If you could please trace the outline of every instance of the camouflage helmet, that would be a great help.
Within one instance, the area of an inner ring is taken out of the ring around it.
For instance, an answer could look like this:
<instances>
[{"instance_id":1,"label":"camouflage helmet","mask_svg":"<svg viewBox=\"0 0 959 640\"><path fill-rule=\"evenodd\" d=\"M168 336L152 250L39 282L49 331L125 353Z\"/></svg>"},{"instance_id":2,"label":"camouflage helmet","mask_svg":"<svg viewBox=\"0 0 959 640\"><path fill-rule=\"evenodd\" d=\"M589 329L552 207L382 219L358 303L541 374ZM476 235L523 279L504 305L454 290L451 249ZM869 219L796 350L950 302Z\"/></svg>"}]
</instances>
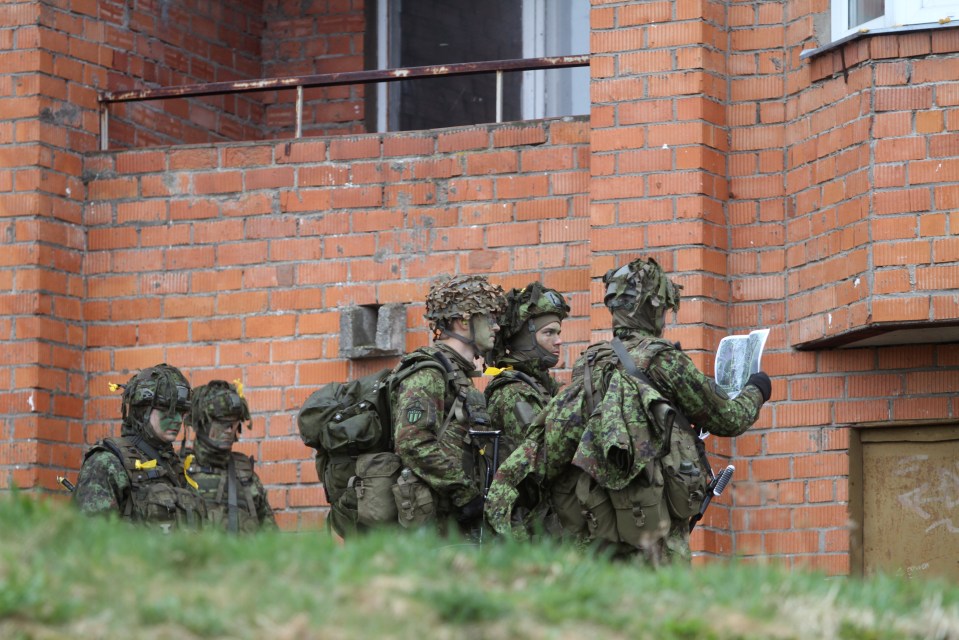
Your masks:
<instances>
[{"instance_id":1,"label":"camouflage helmet","mask_svg":"<svg viewBox=\"0 0 959 640\"><path fill-rule=\"evenodd\" d=\"M491 362L508 364L514 361L522 361L532 363L543 369L547 369L557 364L558 360L557 356L540 347L536 339L536 332L550 322L563 320L568 316L570 308L562 294L545 286L538 280L521 289L512 289L506 296L506 309L498 320L502 328L496 337L496 343L490 357Z\"/></svg>"},{"instance_id":2,"label":"camouflage helmet","mask_svg":"<svg viewBox=\"0 0 959 640\"><path fill-rule=\"evenodd\" d=\"M164 363L143 370L131 377L124 387L122 398L125 415L128 408L145 407L175 410L182 413L190 410L191 392L190 384L180 370Z\"/></svg>"},{"instance_id":3,"label":"camouflage helmet","mask_svg":"<svg viewBox=\"0 0 959 640\"><path fill-rule=\"evenodd\" d=\"M191 415L191 424L198 434L204 436L208 434L211 422L215 420L221 422L248 422L251 418L247 403L240 390L234 385L222 380L214 380L207 384L197 387L193 392Z\"/></svg>"},{"instance_id":4,"label":"camouflage helmet","mask_svg":"<svg viewBox=\"0 0 959 640\"><path fill-rule=\"evenodd\" d=\"M667 310L678 311L680 303L680 291L682 287L671 281L652 257L647 260L637 259L622 267L609 270L602 279L606 287L604 302L613 314L613 329L641 329L658 336L662 334Z\"/></svg>"},{"instance_id":5,"label":"camouflage helmet","mask_svg":"<svg viewBox=\"0 0 959 640\"><path fill-rule=\"evenodd\" d=\"M478 275L458 275L432 285L426 299L426 312L425 317L434 327L439 323L457 318L468 320L471 316L487 313L497 317L505 307L504 290L500 286L490 284L486 277Z\"/></svg>"}]
</instances>

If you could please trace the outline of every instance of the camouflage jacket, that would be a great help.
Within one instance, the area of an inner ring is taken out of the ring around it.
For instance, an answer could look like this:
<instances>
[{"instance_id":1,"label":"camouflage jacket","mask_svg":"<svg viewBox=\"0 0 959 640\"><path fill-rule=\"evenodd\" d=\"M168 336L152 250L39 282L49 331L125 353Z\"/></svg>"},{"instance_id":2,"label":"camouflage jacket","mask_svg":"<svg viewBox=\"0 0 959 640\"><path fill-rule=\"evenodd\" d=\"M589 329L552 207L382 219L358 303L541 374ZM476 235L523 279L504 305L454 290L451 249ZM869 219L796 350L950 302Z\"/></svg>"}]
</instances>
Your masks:
<instances>
[{"instance_id":1,"label":"camouflage jacket","mask_svg":"<svg viewBox=\"0 0 959 640\"><path fill-rule=\"evenodd\" d=\"M476 374L474 364L443 344L435 347L424 347L417 351L431 357L439 350L453 366L453 378L450 385L440 369L430 367L421 369L402 379L394 389L391 401L396 452L401 458L404 466L410 469L436 492L441 500L445 499L457 506L462 506L478 496L480 492L474 453L468 442L467 432L472 424L485 421L482 428L489 429L484 396L470 381ZM452 408L452 418L444 431L443 426ZM457 395L461 396L461 401L456 404Z\"/></svg>"},{"instance_id":2,"label":"camouflage jacket","mask_svg":"<svg viewBox=\"0 0 959 640\"><path fill-rule=\"evenodd\" d=\"M533 376L530 372L517 368L503 370L491 380L485 391L489 415L494 429L502 430L500 449L500 460L504 460L525 438L529 427L535 417L549 401L559 387L557 382L544 372L539 376Z\"/></svg>"},{"instance_id":3,"label":"camouflage jacket","mask_svg":"<svg viewBox=\"0 0 959 640\"><path fill-rule=\"evenodd\" d=\"M229 531L229 457L232 457L235 470L235 476L237 531L249 533L261 528L276 529L275 518L264 488L254 469L254 462L252 458L239 452L230 452L228 457L217 452L205 456L199 443L195 458L186 457L190 464L186 472L188 479L196 482L198 490L204 500L207 513L207 521L217 528Z\"/></svg>"},{"instance_id":4,"label":"camouflage jacket","mask_svg":"<svg viewBox=\"0 0 959 640\"><path fill-rule=\"evenodd\" d=\"M180 460L171 446L158 451L145 451L137 437L108 438L99 442L86 454L72 497L73 501L82 512L90 514L115 513L125 520L159 526L165 530L173 528L199 528L206 511L201 497L187 485Z\"/></svg>"},{"instance_id":5,"label":"camouflage jacket","mask_svg":"<svg viewBox=\"0 0 959 640\"><path fill-rule=\"evenodd\" d=\"M486 513L491 525L499 532L522 536L511 523L514 509L522 491L545 487L568 472L575 458L581 468L592 462L591 473L608 473L616 489L631 482L662 442L637 439L630 431L630 418L644 411L642 399L624 391L629 388L629 381L606 342L590 346L574 366L572 383L555 397L531 428L526 439L498 469L489 493ZM742 434L757 420L763 397L757 388L748 385L736 399L730 399L706 376L699 371L686 353L664 339L636 334L623 341L638 367L645 371L657 390L694 425L716 435L729 437ZM631 443L631 462L627 469L610 469L590 454L598 443L603 440ZM583 376L587 359L595 363L590 369L590 384L594 394L588 403L585 399ZM590 420L590 407L599 414L599 423ZM592 430L587 434L587 421Z\"/></svg>"}]
</instances>

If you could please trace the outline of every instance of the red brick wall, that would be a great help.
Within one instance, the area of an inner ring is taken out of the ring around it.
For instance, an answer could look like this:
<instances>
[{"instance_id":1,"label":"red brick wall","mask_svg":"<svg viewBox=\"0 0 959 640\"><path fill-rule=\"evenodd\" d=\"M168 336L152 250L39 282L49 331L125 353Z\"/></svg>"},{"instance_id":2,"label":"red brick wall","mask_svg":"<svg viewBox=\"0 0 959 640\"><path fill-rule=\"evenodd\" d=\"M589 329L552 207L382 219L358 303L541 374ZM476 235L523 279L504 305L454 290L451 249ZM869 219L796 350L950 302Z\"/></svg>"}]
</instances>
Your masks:
<instances>
[{"instance_id":1,"label":"red brick wall","mask_svg":"<svg viewBox=\"0 0 959 640\"><path fill-rule=\"evenodd\" d=\"M656 256L686 287L678 322L667 330L707 372L720 336L764 325L772 329L763 366L773 377L773 398L754 429L735 440L709 439L715 462L737 464L736 480L694 537L694 546L708 553L777 558L842 574L849 566L847 513L849 428L959 420L959 346L933 344L827 350L823 343L902 322L956 322L957 218L957 38L953 29L863 38L803 60L799 53L820 43L821 2L594 2L592 14L592 110L589 119L286 142L237 143L96 153L96 87L105 86L118 42L142 35L111 30L110 5L74 2L69 8L25 1L0 4L0 380L0 483L51 488L56 471L78 468L83 445L115 431L119 400L105 386L159 360L181 365L196 385L215 377L243 379L256 417L246 447L257 459L285 527L314 525L321 516L322 491L292 422L294 411L313 388L327 381L359 375L388 361L350 364L338 357L338 308L347 303L410 302L408 348L427 343L420 302L433 272L481 272L508 287L538 277L571 296L575 312L564 333L568 364L587 342L609 335L597 275L642 253ZM359 4L328 2L325 18L275 2L260 8L273 40L292 39L300 48L276 44L262 64L310 70L306 48L324 28L329 36L317 64L355 65L360 60ZM362 92L316 94L339 109L362 99ZM281 98L268 98L268 127L283 125ZM354 132L354 122L336 124L310 133ZM164 41L146 29L143 43Z\"/></svg>"},{"instance_id":2,"label":"red brick wall","mask_svg":"<svg viewBox=\"0 0 959 640\"><path fill-rule=\"evenodd\" d=\"M564 327L564 359L571 363L588 341L587 191L589 164L586 123L574 120L484 126L430 132L338 138L324 141L206 146L89 155L86 171L106 177L91 179L85 220L89 233L85 258L88 395L83 441L91 443L118 430L119 398L108 391L108 382L121 382L138 369L164 361L182 368L195 386L215 378L242 379L254 418L252 431L243 435L244 449L257 457L259 472L285 527L312 525L321 517L322 495L308 448L298 438L293 417L307 395L324 383L356 377L390 364L391 360L350 361L339 358L339 308L347 304L408 303L408 349L428 344L423 303L431 278L443 273L485 273L504 287L523 286L536 278L568 294L574 314Z\"/></svg>"},{"instance_id":3,"label":"red brick wall","mask_svg":"<svg viewBox=\"0 0 959 640\"><path fill-rule=\"evenodd\" d=\"M291 0L266 0L263 11L266 25L262 41L263 77L276 77L359 71L364 69L364 33L366 29L363 0L336 0L307 3ZM350 86L304 89L303 136L365 133L364 85ZM275 92L264 98L266 132L270 137L290 138L295 132L295 91Z\"/></svg>"},{"instance_id":4,"label":"red brick wall","mask_svg":"<svg viewBox=\"0 0 959 640\"><path fill-rule=\"evenodd\" d=\"M70 52L87 64L99 66L97 88L119 91L257 78L262 76L260 51L263 28L262 0L223 3L207 2L157 2L138 0L132 2L106 1L83 7L72 6L73 12L62 12L65 23L84 23L85 30L68 36L73 44ZM111 145L139 147L162 144L198 143L216 140L256 139L263 136L264 107L258 94L237 95L113 104L109 108ZM90 51L87 57L74 51Z\"/></svg>"},{"instance_id":5,"label":"red brick wall","mask_svg":"<svg viewBox=\"0 0 959 640\"><path fill-rule=\"evenodd\" d=\"M83 66L63 64L57 54L65 45L56 28L57 13L37 2L11 2L0 5L0 487L55 487L55 469L75 466L75 452L67 443L80 443L84 396L81 262L84 240L81 217L84 189L81 181L82 149L92 139L84 131L84 105L89 104L90 94L70 83L83 74Z\"/></svg>"}]
</instances>

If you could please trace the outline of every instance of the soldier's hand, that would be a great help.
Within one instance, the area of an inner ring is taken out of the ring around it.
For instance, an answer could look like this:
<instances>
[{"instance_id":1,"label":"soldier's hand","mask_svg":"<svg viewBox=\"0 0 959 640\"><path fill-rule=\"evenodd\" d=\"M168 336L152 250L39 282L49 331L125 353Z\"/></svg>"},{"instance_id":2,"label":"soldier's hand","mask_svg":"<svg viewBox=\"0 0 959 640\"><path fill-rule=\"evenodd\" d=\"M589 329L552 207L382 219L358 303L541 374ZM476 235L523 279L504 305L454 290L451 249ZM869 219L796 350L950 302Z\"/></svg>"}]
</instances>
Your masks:
<instances>
[{"instance_id":1,"label":"soldier's hand","mask_svg":"<svg viewBox=\"0 0 959 640\"><path fill-rule=\"evenodd\" d=\"M462 524L467 524L476 520L482 516L484 508L484 500L482 495L478 495L465 504L456 508L455 519Z\"/></svg>"},{"instance_id":2,"label":"soldier's hand","mask_svg":"<svg viewBox=\"0 0 959 640\"><path fill-rule=\"evenodd\" d=\"M764 402L768 401L771 395L771 381L769 377L765 372L759 371L759 372L752 374L748 379L746 384L755 386L759 389L763 397Z\"/></svg>"}]
</instances>

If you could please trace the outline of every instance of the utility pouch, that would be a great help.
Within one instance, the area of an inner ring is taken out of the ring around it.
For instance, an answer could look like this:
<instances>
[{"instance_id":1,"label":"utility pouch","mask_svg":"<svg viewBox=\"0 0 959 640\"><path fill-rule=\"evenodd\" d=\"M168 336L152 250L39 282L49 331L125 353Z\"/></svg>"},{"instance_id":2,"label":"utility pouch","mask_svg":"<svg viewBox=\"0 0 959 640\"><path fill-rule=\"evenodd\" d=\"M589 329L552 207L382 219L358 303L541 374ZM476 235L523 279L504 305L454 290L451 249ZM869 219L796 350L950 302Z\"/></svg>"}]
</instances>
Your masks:
<instances>
[{"instance_id":1,"label":"utility pouch","mask_svg":"<svg viewBox=\"0 0 959 640\"><path fill-rule=\"evenodd\" d=\"M641 474L624 489L609 492L611 501L616 513L616 527L621 541L639 549L646 549L665 537L669 530L670 521L663 494L663 486L650 483L646 474Z\"/></svg>"},{"instance_id":2,"label":"utility pouch","mask_svg":"<svg viewBox=\"0 0 959 640\"><path fill-rule=\"evenodd\" d=\"M665 483L665 493L670 514L676 519L685 520L698 513L707 490L708 476L700 460L704 457L699 449L702 445L694 431L686 425L676 424L671 431L669 452L662 460L662 470Z\"/></svg>"},{"instance_id":3,"label":"utility pouch","mask_svg":"<svg viewBox=\"0 0 959 640\"><path fill-rule=\"evenodd\" d=\"M614 542L619 542L616 513L610 500L610 492L598 484L587 473L582 473L577 480L575 491L577 499L580 504L590 540L602 540Z\"/></svg>"},{"instance_id":4,"label":"utility pouch","mask_svg":"<svg viewBox=\"0 0 959 640\"><path fill-rule=\"evenodd\" d=\"M587 535L586 522L581 504L576 495L576 485L579 478L585 474L576 467L569 466L550 486L550 500L552 511L556 514L564 534L574 536L583 536Z\"/></svg>"},{"instance_id":5,"label":"utility pouch","mask_svg":"<svg viewBox=\"0 0 959 640\"><path fill-rule=\"evenodd\" d=\"M707 483L705 476L700 470L696 464L690 461L682 461L678 469L664 467L665 491L669 512L673 518L685 520L698 513L706 493Z\"/></svg>"},{"instance_id":6,"label":"utility pouch","mask_svg":"<svg viewBox=\"0 0 959 640\"><path fill-rule=\"evenodd\" d=\"M330 507L330 523L334 531L339 535L344 538L357 533L357 498L355 484L356 461L348 456L337 456L324 459L322 479ZM318 471L320 466L318 456Z\"/></svg>"},{"instance_id":7,"label":"utility pouch","mask_svg":"<svg viewBox=\"0 0 959 640\"><path fill-rule=\"evenodd\" d=\"M370 527L397 522L397 507L393 497L392 488L399 477L402 464L399 456L391 452L381 452L372 454L364 454L357 457L356 464L356 476L353 484L357 501L357 516L359 524Z\"/></svg>"},{"instance_id":8,"label":"utility pouch","mask_svg":"<svg viewBox=\"0 0 959 640\"><path fill-rule=\"evenodd\" d=\"M436 506L431 489L417 476L408 469L403 469L396 482L391 488L397 512L397 518L401 526L405 528L417 528L436 520Z\"/></svg>"}]
</instances>

